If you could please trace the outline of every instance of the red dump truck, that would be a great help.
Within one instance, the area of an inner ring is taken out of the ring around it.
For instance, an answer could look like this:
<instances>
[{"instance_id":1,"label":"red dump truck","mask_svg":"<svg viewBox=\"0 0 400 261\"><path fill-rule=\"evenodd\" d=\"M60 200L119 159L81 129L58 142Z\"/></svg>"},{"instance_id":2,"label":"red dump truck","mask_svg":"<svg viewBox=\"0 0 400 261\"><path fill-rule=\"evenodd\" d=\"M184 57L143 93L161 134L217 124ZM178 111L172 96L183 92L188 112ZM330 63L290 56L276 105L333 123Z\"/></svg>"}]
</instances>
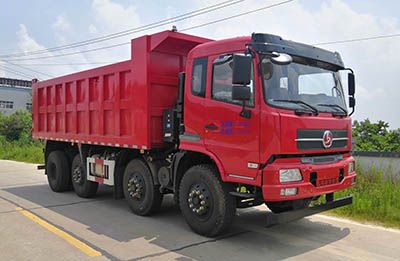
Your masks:
<instances>
[{"instance_id":1,"label":"red dump truck","mask_svg":"<svg viewBox=\"0 0 400 261\"><path fill-rule=\"evenodd\" d=\"M124 198L133 212L139 215L150 215L160 208L164 194L172 194L189 226L197 233L208 236L216 236L226 229L234 218L236 209L266 204L272 212L270 222L275 223L285 222L352 203L352 196L335 199L334 193L352 186L356 182L355 164L351 153L351 116L355 105L354 73L345 67L338 53L283 39L275 35L255 33L250 36L216 41L172 31L164 31L156 34L142 36L131 41L131 59L121 62L44 81L33 81L33 138L45 141L45 169L50 187L55 193L73 189L79 197L94 197L99 183L113 186L114 198ZM347 108L345 96L340 77L340 70L348 70L348 89L350 113ZM310 204L322 196L319 204Z\"/></svg>"}]
</instances>

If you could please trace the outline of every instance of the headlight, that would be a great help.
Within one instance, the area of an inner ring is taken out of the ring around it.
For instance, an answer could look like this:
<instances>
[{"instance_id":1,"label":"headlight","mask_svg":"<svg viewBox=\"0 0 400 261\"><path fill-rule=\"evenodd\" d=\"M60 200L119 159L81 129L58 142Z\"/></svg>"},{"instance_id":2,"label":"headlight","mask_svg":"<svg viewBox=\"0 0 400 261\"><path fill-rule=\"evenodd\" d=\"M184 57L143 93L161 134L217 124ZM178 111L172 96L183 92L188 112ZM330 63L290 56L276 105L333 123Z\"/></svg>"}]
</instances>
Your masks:
<instances>
[{"instance_id":1,"label":"headlight","mask_svg":"<svg viewBox=\"0 0 400 261\"><path fill-rule=\"evenodd\" d=\"M279 171L279 174L280 182L283 183L289 182L300 181L302 180L302 176L299 169L283 169Z\"/></svg>"},{"instance_id":2,"label":"headlight","mask_svg":"<svg viewBox=\"0 0 400 261\"><path fill-rule=\"evenodd\" d=\"M351 173L355 171L355 163L354 162L350 162L348 166L348 173Z\"/></svg>"}]
</instances>

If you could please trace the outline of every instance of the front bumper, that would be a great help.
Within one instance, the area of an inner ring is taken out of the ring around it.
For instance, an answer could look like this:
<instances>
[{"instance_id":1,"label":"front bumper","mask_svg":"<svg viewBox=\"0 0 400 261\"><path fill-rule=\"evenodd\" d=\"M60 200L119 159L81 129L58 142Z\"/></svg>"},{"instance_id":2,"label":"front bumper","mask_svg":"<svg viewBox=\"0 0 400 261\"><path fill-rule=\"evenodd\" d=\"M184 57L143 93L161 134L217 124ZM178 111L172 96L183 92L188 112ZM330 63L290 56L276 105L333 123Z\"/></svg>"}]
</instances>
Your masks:
<instances>
[{"instance_id":1,"label":"front bumper","mask_svg":"<svg viewBox=\"0 0 400 261\"><path fill-rule=\"evenodd\" d=\"M344 197L336 200L328 201L324 203L314 206L302 209L290 211L278 214L272 214L267 217L267 226L270 226L279 224L286 223L296 220L325 211L341 207L352 204L352 200L353 198L351 194L350 196Z\"/></svg>"},{"instance_id":2,"label":"front bumper","mask_svg":"<svg viewBox=\"0 0 400 261\"><path fill-rule=\"evenodd\" d=\"M268 202L294 200L299 199L310 198L342 190L350 187L355 183L356 177L356 172L347 173L349 163L354 161L353 157L349 156L339 161L333 163L319 164L304 164L300 162L300 158L295 158L279 159L265 168L263 172L263 179L262 192L264 201ZM300 169L303 179L302 181L285 183L280 183L279 178L279 169L290 169L292 168L296 168ZM297 188L297 195L285 196L281 194L281 191L287 188ZM342 171L342 179L339 178ZM315 175L318 178L315 180Z\"/></svg>"}]
</instances>

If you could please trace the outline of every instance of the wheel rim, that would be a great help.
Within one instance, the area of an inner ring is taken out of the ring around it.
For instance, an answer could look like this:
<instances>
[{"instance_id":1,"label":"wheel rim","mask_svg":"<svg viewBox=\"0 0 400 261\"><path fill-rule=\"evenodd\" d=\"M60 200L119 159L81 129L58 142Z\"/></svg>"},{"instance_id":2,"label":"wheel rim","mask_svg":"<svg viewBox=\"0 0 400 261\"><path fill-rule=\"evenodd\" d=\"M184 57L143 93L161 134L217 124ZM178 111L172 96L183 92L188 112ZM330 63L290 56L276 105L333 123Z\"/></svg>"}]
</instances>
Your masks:
<instances>
[{"instance_id":1,"label":"wheel rim","mask_svg":"<svg viewBox=\"0 0 400 261\"><path fill-rule=\"evenodd\" d=\"M196 218L203 221L207 220L210 216L212 212L213 206L212 196L208 188L205 184L201 183L197 183L192 185L188 192L188 206L191 211Z\"/></svg>"},{"instance_id":2,"label":"wheel rim","mask_svg":"<svg viewBox=\"0 0 400 261\"><path fill-rule=\"evenodd\" d=\"M83 178L84 174L83 176L83 170L81 166L79 165L75 167L72 173L72 178L74 182L78 184L82 184L84 180Z\"/></svg>"},{"instance_id":3,"label":"wheel rim","mask_svg":"<svg viewBox=\"0 0 400 261\"><path fill-rule=\"evenodd\" d=\"M128 195L133 199L137 201L143 201L144 199L146 190L144 178L143 178L142 174L138 173L132 173L129 177L127 187Z\"/></svg>"}]
</instances>

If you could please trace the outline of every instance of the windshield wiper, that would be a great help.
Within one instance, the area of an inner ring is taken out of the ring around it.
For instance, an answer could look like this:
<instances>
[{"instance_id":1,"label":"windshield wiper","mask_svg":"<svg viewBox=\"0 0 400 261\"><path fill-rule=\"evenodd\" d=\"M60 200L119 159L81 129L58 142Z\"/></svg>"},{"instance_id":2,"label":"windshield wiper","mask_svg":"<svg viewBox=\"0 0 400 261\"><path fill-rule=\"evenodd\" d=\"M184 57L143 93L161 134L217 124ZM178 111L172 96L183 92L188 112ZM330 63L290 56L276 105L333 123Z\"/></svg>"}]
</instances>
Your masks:
<instances>
[{"instance_id":1,"label":"windshield wiper","mask_svg":"<svg viewBox=\"0 0 400 261\"><path fill-rule=\"evenodd\" d=\"M318 109L315 107L305 102L300 100L278 99L272 99L272 101L283 102L287 102L291 103L300 104L304 105L310 109L316 114L314 115L318 115L319 113Z\"/></svg>"},{"instance_id":2,"label":"windshield wiper","mask_svg":"<svg viewBox=\"0 0 400 261\"><path fill-rule=\"evenodd\" d=\"M336 108L340 109L340 110L344 113L339 115L346 115L347 117L347 113L346 109L345 109L339 105L335 104L317 104L318 106L322 106Z\"/></svg>"}]
</instances>

